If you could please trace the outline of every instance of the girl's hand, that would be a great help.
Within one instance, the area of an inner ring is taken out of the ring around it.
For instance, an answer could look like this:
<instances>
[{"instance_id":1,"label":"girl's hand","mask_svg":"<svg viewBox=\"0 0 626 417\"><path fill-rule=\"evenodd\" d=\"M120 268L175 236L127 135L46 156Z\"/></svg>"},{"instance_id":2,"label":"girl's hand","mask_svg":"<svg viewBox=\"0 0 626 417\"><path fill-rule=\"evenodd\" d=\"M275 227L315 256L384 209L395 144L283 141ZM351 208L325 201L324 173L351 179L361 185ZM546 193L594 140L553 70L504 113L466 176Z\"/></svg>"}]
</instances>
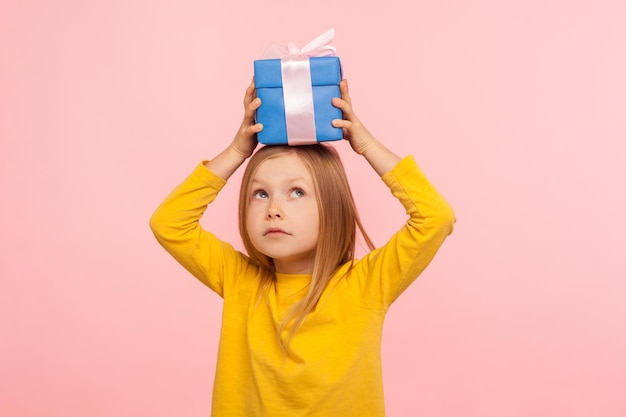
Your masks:
<instances>
[{"instance_id":1,"label":"girl's hand","mask_svg":"<svg viewBox=\"0 0 626 417\"><path fill-rule=\"evenodd\" d=\"M264 127L260 124L255 124L254 116L256 110L261 106L261 100L256 97L256 90L253 80L246 91L244 99L244 117L234 139L229 146L215 157L204 164L212 172L225 180L227 180L246 159L251 156L258 143L256 136Z\"/></svg>"},{"instance_id":2,"label":"girl's hand","mask_svg":"<svg viewBox=\"0 0 626 417\"><path fill-rule=\"evenodd\" d=\"M333 126L343 128L344 139L348 140L353 150L359 154L363 154L367 148L376 142L376 140L361 122L355 114L353 110L348 88L347 80L343 79L340 84L340 88L341 98L333 98L332 104L343 111L343 119L336 119L332 121Z\"/></svg>"},{"instance_id":3,"label":"girl's hand","mask_svg":"<svg viewBox=\"0 0 626 417\"><path fill-rule=\"evenodd\" d=\"M244 159L251 156L258 143L255 135L263 129L263 125L259 123L255 124L255 112L261 105L261 100L256 97L256 88L253 80L246 90L243 105L244 103L244 117L237 133L231 145L232 149L239 153Z\"/></svg>"},{"instance_id":4,"label":"girl's hand","mask_svg":"<svg viewBox=\"0 0 626 417\"><path fill-rule=\"evenodd\" d=\"M353 112L346 79L341 81L340 86L341 98L333 98L332 104L343 111L343 120L336 119L332 121L333 126L343 128L344 135L344 139L348 140L353 150L359 154L364 156L377 173L381 176L390 171L401 159L381 143L368 131Z\"/></svg>"}]
</instances>

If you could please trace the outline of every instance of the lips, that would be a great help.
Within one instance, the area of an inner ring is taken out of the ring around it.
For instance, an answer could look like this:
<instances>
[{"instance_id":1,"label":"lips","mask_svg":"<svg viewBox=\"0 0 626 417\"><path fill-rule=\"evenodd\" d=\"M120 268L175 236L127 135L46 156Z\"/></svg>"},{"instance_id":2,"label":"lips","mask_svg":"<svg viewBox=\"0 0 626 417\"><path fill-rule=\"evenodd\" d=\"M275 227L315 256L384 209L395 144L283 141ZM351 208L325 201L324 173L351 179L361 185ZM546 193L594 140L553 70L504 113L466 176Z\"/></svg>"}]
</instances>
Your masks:
<instances>
[{"instance_id":1,"label":"lips","mask_svg":"<svg viewBox=\"0 0 626 417\"><path fill-rule=\"evenodd\" d=\"M269 228L265 231L264 236L273 236L288 235L290 234L280 228Z\"/></svg>"}]
</instances>

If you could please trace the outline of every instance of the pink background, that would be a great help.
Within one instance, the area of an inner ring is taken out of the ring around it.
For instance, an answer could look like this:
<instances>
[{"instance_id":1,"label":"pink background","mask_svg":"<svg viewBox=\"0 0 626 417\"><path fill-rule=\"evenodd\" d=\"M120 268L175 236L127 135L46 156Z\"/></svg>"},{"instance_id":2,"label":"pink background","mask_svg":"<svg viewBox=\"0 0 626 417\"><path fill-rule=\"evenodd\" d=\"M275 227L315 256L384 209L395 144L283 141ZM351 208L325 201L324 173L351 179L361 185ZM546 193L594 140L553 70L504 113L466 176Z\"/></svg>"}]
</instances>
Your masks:
<instances>
[{"instance_id":1,"label":"pink background","mask_svg":"<svg viewBox=\"0 0 626 417\"><path fill-rule=\"evenodd\" d=\"M321 0L310 4L290 1L242 2L114 0L110 1L66 1L3 0L0 6L0 185L1 189L0 412L3 416L208 416L219 327L221 300L186 273L155 243L147 219L160 201L202 158L210 158L230 141L241 118L241 96L252 74L252 63L270 41L293 41L300 45L332 26L338 31L335 43L343 62L357 112L375 134L399 154L412 154L457 211L457 228L431 266L390 310L383 343L388 416L595 416L626 416L626 277L624 180L626 176L626 8L622 0L432 1ZM404 214L365 162L339 143L364 220L379 245L404 222ZM238 176L234 177L213 209L218 235L239 245L235 211Z\"/></svg>"}]
</instances>

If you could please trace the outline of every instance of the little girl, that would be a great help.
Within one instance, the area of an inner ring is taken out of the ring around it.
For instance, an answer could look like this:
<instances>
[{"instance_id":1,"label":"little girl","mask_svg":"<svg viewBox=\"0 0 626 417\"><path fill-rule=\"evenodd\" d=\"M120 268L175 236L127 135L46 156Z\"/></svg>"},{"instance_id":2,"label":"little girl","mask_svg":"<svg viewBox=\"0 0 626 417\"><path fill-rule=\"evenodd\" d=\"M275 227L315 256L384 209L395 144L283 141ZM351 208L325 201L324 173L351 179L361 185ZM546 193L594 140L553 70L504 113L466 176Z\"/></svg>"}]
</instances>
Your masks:
<instances>
[{"instance_id":1,"label":"little girl","mask_svg":"<svg viewBox=\"0 0 626 417\"><path fill-rule=\"evenodd\" d=\"M151 227L160 244L191 273L223 298L223 318L212 404L214 417L252 416L287 417L303 416L384 417L381 359L381 338L385 314L392 303L424 270L452 229L455 219L452 209L424 176L411 157L400 159L371 135L353 112L346 80L340 84L341 98L333 98L333 105L343 110L344 120L333 120L333 126L341 128L354 151L364 156L407 211L407 223L381 248L374 249L362 228L343 167L336 152L329 145L265 146L252 155L257 146L256 135L264 126L254 123L254 114L261 104L252 83L245 93L244 119L232 143L212 160L200 164L186 180L168 196L151 218ZM250 156L240 189L239 228L247 253L243 254L201 227L199 220L233 172ZM354 259L357 228L361 232L372 251L360 260Z\"/></svg>"}]
</instances>

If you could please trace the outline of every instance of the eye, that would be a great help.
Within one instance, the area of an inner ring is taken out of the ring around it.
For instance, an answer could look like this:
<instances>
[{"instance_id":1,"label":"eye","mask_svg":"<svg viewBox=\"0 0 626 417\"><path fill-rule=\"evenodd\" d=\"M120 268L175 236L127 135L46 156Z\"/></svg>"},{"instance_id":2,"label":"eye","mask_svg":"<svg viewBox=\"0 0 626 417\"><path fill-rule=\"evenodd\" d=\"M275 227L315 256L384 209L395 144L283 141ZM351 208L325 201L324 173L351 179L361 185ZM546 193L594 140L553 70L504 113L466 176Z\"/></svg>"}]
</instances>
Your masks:
<instances>
[{"instance_id":1,"label":"eye","mask_svg":"<svg viewBox=\"0 0 626 417\"><path fill-rule=\"evenodd\" d=\"M268 197L267 193L263 190L256 190L252 193L252 197L256 199L264 199Z\"/></svg>"},{"instance_id":2,"label":"eye","mask_svg":"<svg viewBox=\"0 0 626 417\"><path fill-rule=\"evenodd\" d=\"M290 193L290 197L293 198L299 198L304 196L305 194L303 190L299 188L294 188Z\"/></svg>"}]
</instances>

